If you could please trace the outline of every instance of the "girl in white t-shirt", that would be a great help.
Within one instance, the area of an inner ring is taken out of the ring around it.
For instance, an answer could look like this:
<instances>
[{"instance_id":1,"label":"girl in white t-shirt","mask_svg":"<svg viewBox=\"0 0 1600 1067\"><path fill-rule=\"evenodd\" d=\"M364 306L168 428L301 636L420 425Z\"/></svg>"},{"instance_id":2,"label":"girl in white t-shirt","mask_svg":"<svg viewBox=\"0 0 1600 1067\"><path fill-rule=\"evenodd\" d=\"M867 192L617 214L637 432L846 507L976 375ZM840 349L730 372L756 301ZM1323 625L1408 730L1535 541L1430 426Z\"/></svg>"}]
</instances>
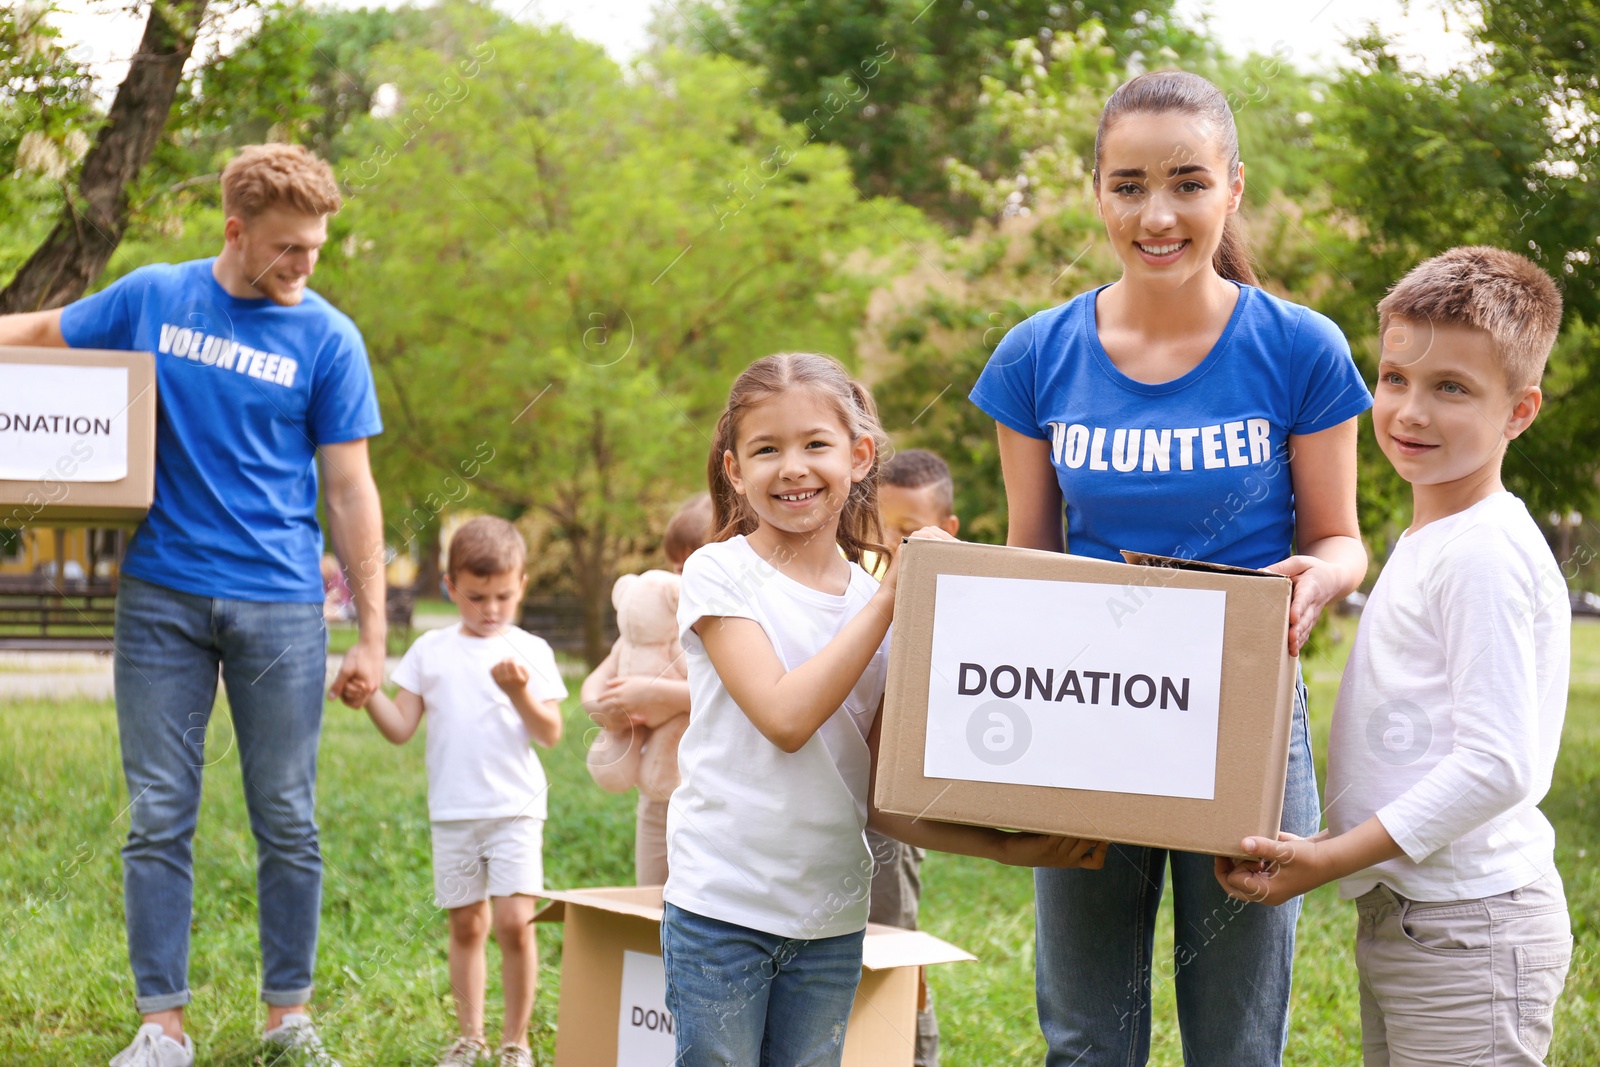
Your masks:
<instances>
[{"instance_id":1,"label":"girl in white t-shirt","mask_svg":"<svg viewBox=\"0 0 1600 1067\"><path fill-rule=\"evenodd\" d=\"M691 721L678 753L684 782L672 796L668 816L669 875L661 937L680 1065L838 1065L860 971L873 863L864 839L897 571L892 562L880 585L858 565L864 550L884 555L877 506L878 458L886 441L869 394L831 357L784 353L757 361L736 379L708 461L716 534L684 566L678 620L689 669ZM1100 866L1104 844L905 819L870 811L873 827L917 845L976 855L1022 866Z\"/></svg>"}]
</instances>

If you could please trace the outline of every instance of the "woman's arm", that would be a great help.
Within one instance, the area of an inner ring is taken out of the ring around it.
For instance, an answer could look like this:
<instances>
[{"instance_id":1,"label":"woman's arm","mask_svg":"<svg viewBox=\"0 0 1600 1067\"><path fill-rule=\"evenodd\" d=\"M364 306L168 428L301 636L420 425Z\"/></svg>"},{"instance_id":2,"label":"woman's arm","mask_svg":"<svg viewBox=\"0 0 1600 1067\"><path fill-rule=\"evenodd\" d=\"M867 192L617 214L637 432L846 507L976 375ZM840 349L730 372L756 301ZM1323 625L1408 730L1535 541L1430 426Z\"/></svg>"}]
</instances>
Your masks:
<instances>
[{"instance_id":1,"label":"woman's arm","mask_svg":"<svg viewBox=\"0 0 1600 1067\"><path fill-rule=\"evenodd\" d=\"M1008 512L1007 545L1061 552L1065 549L1060 486L1050 458L1050 441L1026 436L996 422Z\"/></svg>"},{"instance_id":2,"label":"woman's arm","mask_svg":"<svg viewBox=\"0 0 1600 1067\"><path fill-rule=\"evenodd\" d=\"M1266 569L1289 576L1294 584L1290 614L1289 651L1297 656L1325 606L1354 591L1366 577L1368 562L1357 519L1356 498L1357 458L1357 418L1352 418L1330 428L1307 435L1289 436L1291 478L1295 497L1295 537L1298 553Z\"/></svg>"},{"instance_id":3,"label":"woman's arm","mask_svg":"<svg viewBox=\"0 0 1600 1067\"><path fill-rule=\"evenodd\" d=\"M363 706L376 727L385 738L396 745L403 744L413 736L419 726L424 710L424 703L420 695L400 687L392 701L380 689L372 692Z\"/></svg>"},{"instance_id":4,"label":"woman's arm","mask_svg":"<svg viewBox=\"0 0 1600 1067\"><path fill-rule=\"evenodd\" d=\"M871 764L869 783L868 827L878 832L915 846L988 859L1008 865L1028 867L1077 867L1100 869L1103 865L1108 843L1045 834L1008 832L995 829L913 818L881 812L876 805L875 794L880 741L882 702L868 738Z\"/></svg>"}]
</instances>

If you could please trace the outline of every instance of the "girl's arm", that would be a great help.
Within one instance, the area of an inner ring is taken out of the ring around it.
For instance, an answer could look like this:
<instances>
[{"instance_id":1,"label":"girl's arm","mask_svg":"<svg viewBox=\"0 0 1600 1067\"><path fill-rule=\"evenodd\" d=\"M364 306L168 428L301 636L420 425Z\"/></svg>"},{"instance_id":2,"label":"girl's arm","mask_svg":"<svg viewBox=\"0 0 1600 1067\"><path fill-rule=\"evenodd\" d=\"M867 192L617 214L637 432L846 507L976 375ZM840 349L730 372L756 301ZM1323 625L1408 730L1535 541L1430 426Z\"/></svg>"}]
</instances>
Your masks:
<instances>
[{"instance_id":1,"label":"girl's arm","mask_svg":"<svg viewBox=\"0 0 1600 1067\"><path fill-rule=\"evenodd\" d=\"M752 619L730 616L703 616L693 626L726 690L764 737L785 752L796 753L843 703L880 646L892 621L897 564L892 562L882 584L865 607L854 616L820 652L787 673L761 625Z\"/></svg>"},{"instance_id":2,"label":"girl's arm","mask_svg":"<svg viewBox=\"0 0 1600 1067\"><path fill-rule=\"evenodd\" d=\"M630 725L625 714L616 709L603 698L608 685L616 676L617 649L614 644L607 656L582 682L579 693L580 701L584 711L602 728L621 731L629 729Z\"/></svg>"},{"instance_id":3,"label":"girl's arm","mask_svg":"<svg viewBox=\"0 0 1600 1067\"><path fill-rule=\"evenodd\" d=\"M397 745L406 743L416 732L424 711L424 704L420 695L400 687L392 700L379 689L369 695L364 707L374 724L386 739Z\"/></svg>"},{"instance_id":4,"label":"girl's arm","mask_svg":"<svg viewBox=\"0 0 1600 1067\"><path fill-rule=\"evenodd\" d=\"M631 677L611 679L604 691L602 699L606 707L626 715L634 726L643 726L654 729L671 719L690 710L690 690L687 680L672 678L658 678Z\"/></svg>"},{"instance_id":5,"label":"girl's arm","mask_svg":"<svg viewBox=\"0 0 1600 1067\"><path fill-rule=\"evenodd\" d=\"M996 422L1008 512L1007 545L1060 552L1065 549L1060 486L1050 459L1050 441L1029 437Z\"/></svg>"},{"instance_id":6,"label":"girl's arm","mask_svg":"<svg viewBox=\"0 0 1600 1067\"><path fill-rule=\"evenodd\" d=\"M975 856L1014 866L1033 867L1076 867L1100 869L1103 865L1108 845L1104 842L1034 833L1017 833L994 829L913 818L881 812L876 805L875 794L880 741L882 703L868 737L871 765L869 784L869 828L908 844L940 851Z\"/></svg>"},{"instance_id":7,"label":"girl's arm","mask_svg":"<svg viewBox=\"0 0 1600 1067\"><path fill-rule=\"evenodd\" d=\"M1354 591L1366 577L1368 562L1357 519L1356 500L1357 460L1357 418L1353 418L1317 433L1289 436L1291 478L1295 497L1295 537L1298 553L1266 569L1289 576L1294 584L1290 612L1289 652L1297 656L1325 606Z\"/></svg>"}]
</instances>

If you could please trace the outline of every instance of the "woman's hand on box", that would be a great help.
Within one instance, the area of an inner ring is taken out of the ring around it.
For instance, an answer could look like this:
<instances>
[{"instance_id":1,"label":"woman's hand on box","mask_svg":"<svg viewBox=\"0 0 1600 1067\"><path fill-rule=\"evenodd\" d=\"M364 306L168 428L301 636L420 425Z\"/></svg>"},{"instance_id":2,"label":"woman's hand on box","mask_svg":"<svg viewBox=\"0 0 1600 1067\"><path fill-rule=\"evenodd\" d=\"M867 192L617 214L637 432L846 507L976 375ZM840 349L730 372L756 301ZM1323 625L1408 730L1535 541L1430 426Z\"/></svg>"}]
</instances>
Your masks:
<instances>
[{"instance_id":1,"label":"woman's hand on box","mask_svg":"<svg viewBox=\"0 0 1600 1067\"><path fill-rule=\"evenodd\" d=\"M1013 833L1006 835L1005 852L1001 861L1014 866L1099 869L1103 867L1108 845L1103 841L1034 833Z\"/></svg>"},{"instance_id":2,"label":"woman's hand on box","mask_svg":"<svg viewBox=\"0 0 1600 1067\"><path fill-rule=\"evenodd\" d=\"M1343 595L1345 583L1345 569L1340 564L1314 556L1301 554L1292 556L1264 569L1290 577L1293 587L1290 609L1288 642L1290 655L1297 656L1309 637L1324 608L1333 600Z\"/></svg>"}]
</instances>

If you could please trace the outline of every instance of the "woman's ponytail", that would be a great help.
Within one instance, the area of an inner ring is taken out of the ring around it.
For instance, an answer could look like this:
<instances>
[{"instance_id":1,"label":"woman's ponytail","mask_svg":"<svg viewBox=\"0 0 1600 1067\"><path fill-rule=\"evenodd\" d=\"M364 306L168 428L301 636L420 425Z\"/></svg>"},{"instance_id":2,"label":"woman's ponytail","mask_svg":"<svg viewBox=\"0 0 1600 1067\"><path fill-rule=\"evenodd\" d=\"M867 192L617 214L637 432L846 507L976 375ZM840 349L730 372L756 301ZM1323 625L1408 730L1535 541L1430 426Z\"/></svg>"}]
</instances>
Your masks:
<instances>
[{"instance_id":1,"label":"woman's ponytail","mask_svg":"<svg viewBox=\"0 0 1600 1067\"><path fill-rule=\"evenodd\" d=\"M1230 215L1226 220L1219 245L1213 257L1213 267L1220 277L1246 285L1259 287L1250 252L1248 241L1236 216Z\"/></svg>"}]
</instances>

